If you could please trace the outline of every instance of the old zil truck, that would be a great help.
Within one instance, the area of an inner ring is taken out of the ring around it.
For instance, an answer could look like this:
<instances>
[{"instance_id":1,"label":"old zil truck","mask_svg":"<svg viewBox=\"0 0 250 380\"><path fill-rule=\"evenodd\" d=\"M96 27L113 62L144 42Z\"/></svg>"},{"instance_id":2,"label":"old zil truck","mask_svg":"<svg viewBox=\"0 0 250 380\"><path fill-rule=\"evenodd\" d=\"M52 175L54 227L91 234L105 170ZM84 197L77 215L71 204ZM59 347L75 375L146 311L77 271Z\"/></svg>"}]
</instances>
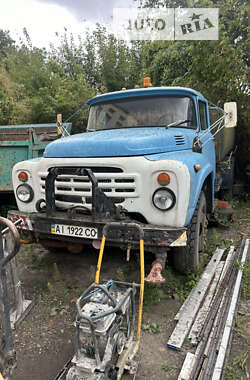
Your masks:
<instances>
[{"instance_id":1,"label":"old zil truck","mask_svg":"<svg viewBox=\"0 0 250 380\"><path fill-rule=\"evenodd\" d=\"M89 115L87 131L52 142L46 147L43 157L18 163L13 170L13 184L19 211L10 211L9 216L14 222L18 217L23 219L22 229L29 231L36 241L49 248L66 247L79 251L87 243L99 248L104 225L115 222L109 233L107 244L125 249L138 248L138 237L132 223L139 224L143 230L145 250L154 253L158 261L164 265L165 252L172 247L174 262L177 269L183 272L188 268L196 268L199 264L199 256L205 246L208 216L213 213L215 194L224 183L228 183L228 177L232 176L232 158L236 120L236 103L226 103L225 111L211 104L198 92L192 89L180 87L149 87L146 82L146 87L103 94L95 97L89 101ZM221 113L215 122L210 122L211 109Z\"/></svg>"}]
</instances>

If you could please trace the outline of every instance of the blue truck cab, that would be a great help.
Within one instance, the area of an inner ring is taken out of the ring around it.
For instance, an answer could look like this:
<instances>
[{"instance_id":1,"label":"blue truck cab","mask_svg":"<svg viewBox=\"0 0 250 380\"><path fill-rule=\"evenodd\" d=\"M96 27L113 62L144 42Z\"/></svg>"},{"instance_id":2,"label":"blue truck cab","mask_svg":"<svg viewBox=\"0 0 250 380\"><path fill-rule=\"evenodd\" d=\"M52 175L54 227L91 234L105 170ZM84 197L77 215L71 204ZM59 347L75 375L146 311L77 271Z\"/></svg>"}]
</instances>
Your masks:
<instances>
[{"instance_id":1,"label":"blue truck cab","mask_svg":"<svg viewBox=\"0 0 250 380\"><path fill-rule=\"evenodd\" d=\"M42 158L18 163L13 170L13 184L19 211L9 211L9 217L13 220L23 218L22 228L28 230L36 241L48 247L74 246L76 250L88 244L99 247L104 225L115 222L115 227L110 230L107 243L112 246L118 246L125 249L138 247L138 234L129 224L136 223L143 229L145 250L162 256L169 249L173 247L175 267L183 272L188 268L195 269L199 264L199 254L203 250L206 238L208 214L213 214L216 173L216 152L213 134L210 129L209 103L200 93L192 89L181 87L149 87L139 89L125 90L99 95L89 101L89 115L87 131L52 142L46 148Z\"/></svg>"}]
</instances>

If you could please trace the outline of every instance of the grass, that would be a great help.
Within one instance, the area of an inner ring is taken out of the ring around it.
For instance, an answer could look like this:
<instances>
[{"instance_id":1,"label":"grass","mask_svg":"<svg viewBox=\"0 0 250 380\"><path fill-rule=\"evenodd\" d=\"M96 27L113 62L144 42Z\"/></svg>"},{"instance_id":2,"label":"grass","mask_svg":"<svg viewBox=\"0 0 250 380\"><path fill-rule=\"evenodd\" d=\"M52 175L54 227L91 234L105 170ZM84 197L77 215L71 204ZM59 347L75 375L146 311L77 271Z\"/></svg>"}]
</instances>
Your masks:
<instances>
[{"instance_id":1,"label":"grass","mask_svg":"<svg viewBox=\"0 0 250 380\"><path fill-rule=\"evenodd\" d=\"M41 310L44 315L49 314L53 316L67 308L70 303L72 296L72 284L68 285L68 284L62 276L58 267L55 262L53 265L53 273L51 281L47 281L47 286L44 292L40 295L41 303Z\"/></svg>"},{"instance_id":2,"label":"grass","mask_svg":"<svg viewBox=\"0 0 250 380\"><path fill-rule=\"evenodd\" d=\"M145 283L144 294L144 301L143 310L145 313L150 312L152 306L157 304L160 303L162 298L164 298L165 294L163 288L162 290L162 285L156 285L148 283Z\"/></svg>"},{"instance_id":3,"label":"grass","mask_svg":"<svg viewBox=\"0 0 250 380\"><path fill-rule=\"evenodd\" d=\"M167 373L177 369L178 368L174 365L162 365L161 369L165 372Z\"/></svg>"},{"instance_id":4,"label":"grass","mask_svg":"<svg viewBox=\"0 0 250 380\"><path fill-rule=\"evenodd\" d=\"M149 332L151 334L158 334L162 332L162 331L159 325L155 323L154 323L147 322L142 324L142 330L145 331Z\"/></svg>"},{"instance_id":5,"label":"grass","mask_svg":"<svg viewBox=\"0 0 250 380\"><path fill-rule=\"evenodd\" d=\"M232 362L228 364L227 368L226 368L224 380L246 380L250 378L247 366L248 361L250 358L250 349L247 349L247 350L240 354L240 355L236 356Z\"/></svg>"},{"instance_id":6,"label":"grass","mask_svg":"<svg viewBox=\"0 0 250 380\"><path fill-rule=\"evenodd\" d=\"M25 247L25 261L31 269L43 270L45 269L50 271L50 282L47 280L38 279L36 285L37 291L41 291L42 295L41 297L43 306L49 314L52 306L57 314L72 299L72 288L74 294L78 294L77 287L72 278L69 285L64 279L58 266L50 255L41 252L41 254L34 244ZM160 285L156 285L145 283L144 306L144 313L154 312L154 305L160 304L162 301L173 298L181 302L185 300L192 288L196 286L201 274L199 271L194 272L188 271L185 276L175 272L171 267L167 266L162 275L167 279L165 283ZM214 253L217 247L223 248L227 248L231 245L236 245L234 236L239 237L239 227L236 221L234 234L230 234L229 228L229 239L225 239L225 230L210 228L206 251L204 255L205 265ZM139 263L133 260L124 267L118 269L114 275L114 279L131 282L135 281L139 283ZM242 203L242 200L236 200L232 206L240 209L240 215L237 220L242 221L244 225L249 218L250 212L250 201ZM250 286L249 288L250 273L249 258L248 265L245 265L243 269L242 294L243 298L250 299ZM154 334L158 334L162 331L159 326L149 322L149 333ZM230 364L233 372L236 365L244 366L244 355ZM89 267L89 274L91 282L93 283L96 267L93 265ZM151 257L145 256L147 274L151 265ZM243 328L239 332L244 335ZM247 355L249 358L249 351Z\"/></svg>"},{"instance_id":7,"label":"grass","mask_svg":"<svg viewBox=\"0 0 250 380\"><path fill-rule=\"evenodd\" d=\"M243 268L243 272L242 289L242 294L243 298L247 299L248 301L250 298L250 260L249 255L246 262L246 263Z\"/></svg>"},{"instance_id":8,"label":"grass","mask_svg":"<svg viewBox=\"0 0 250 380\"><path fill-rule=\"evenodd\" d=\"M177 273L170 267L168 267L163 271L163 275L166 279L166 282L162 284L153 284L145 282L144 293L144 304L143 309L144 313L148 313L152 311L152 307L160 303L164 300L173 298L179 300L181 303L185 300L192 288L196 286L196 284L200 277L200 272L187 272L185 276ZM136 264L129 264L129 268L122 269L120 268L117 270L116 275L117 280L130 282L131 278L139 278L139 270Z\"/></svg>"},{"instance_id":9,"label":"grass","mask_svg":"<svg viewBox=\"0 0 250 380\"><path fill-rule=\"evenodd\" d=\"M55 292L58 297L63 303L67 303L68 302L70 298L69 289L67 285L67 284L62 277L60 272L56 263L55 262L53 266L55 279L56 285L55 283L56 292Z\"/></svg>"},{"instance_id":10,"label":"grass","mask_svg":"<svg viewBox=\"0 0 250 380\"><path fill-rule=\"evenodd\" d=\"M22 253L19 255L18 253L18 256L22 262L23 259L25 262L30 268L35 270L48 269L52 267L54 263L54 261L50 255L48 254L44 254L44 252L41 253L38 248L36 244L29 244L24 246Z\"/></svg>"},{"instance_id":11,"label":"grass","mask_svg":"<svg viewBox=\"0 0 250 380\"><path fill-rule=\"evenodd\" d=\"M224 229L222 232L215 228L212 228L209 230L207 242L206 249L205 251L208 256L209 260L215 252L218 247L223 249L224 248L228 248L230 244L229 243L229 242L224 239Z\"/></svg>"},{"instance_id":12,"label":"grass","mask_svg":"<svg viewBox=\"0 0 250 380\"><path fill-rule=\"evenodd\" d=\"M187 271L185 275L182 275L176 272L170 267L168 267L165 271L166 281L167 282L163 284L163 288L165 292L168 296L172 298L176 298L180 301L182 302L186 299L190 292L192 288L194 288L200 278L200 272L198 271Z\"/></svg>"}]
</instances>

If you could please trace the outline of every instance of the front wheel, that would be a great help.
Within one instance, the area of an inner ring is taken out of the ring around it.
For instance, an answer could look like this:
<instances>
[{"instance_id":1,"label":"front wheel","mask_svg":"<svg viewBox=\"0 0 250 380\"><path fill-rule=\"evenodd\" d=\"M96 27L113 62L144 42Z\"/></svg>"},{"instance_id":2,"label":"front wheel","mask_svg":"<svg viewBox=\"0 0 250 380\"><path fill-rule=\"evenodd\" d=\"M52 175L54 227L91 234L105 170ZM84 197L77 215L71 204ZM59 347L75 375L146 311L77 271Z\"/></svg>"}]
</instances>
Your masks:
<instances>
[{"instance_id":1,"label":"front wheel","mask_svg":"<svg viewBox=\"0 0 250 380\"><path fill-rule=\"evenodd\" d=\"M187 230L187 244L185 247L181 247L175 248L173 254L174 266L177 271L184 273L189 269L194 270L198 268L200 263L200 254L204 249L206 245L207 229L208 220L207 222L206 198L204 193L202 190L198 201L192 218Z\"/></svg>"}]
</instances>

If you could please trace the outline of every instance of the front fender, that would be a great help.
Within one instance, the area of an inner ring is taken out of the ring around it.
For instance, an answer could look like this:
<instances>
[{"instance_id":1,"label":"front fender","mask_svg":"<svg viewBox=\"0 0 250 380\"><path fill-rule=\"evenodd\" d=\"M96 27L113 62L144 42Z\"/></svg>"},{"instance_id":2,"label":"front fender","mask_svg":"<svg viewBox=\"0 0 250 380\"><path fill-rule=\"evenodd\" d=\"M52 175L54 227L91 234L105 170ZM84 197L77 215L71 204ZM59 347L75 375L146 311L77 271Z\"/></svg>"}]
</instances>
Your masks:
<instances>
[{"instance_id":1,"label":"front fender","mask_svg":"<svg viewBox=\"0 0 250 380\"><path fill-rule=\"evenodd\" d=\"M201 162L199 163L201 166L201 170L195 173L196 174L191 174L191 188L190 200L189 207L186 219L185 225L188 225L190 222L194 212L203 187L206 180L210 175L212 180L211 183L211 190L210 188L211 194L212 207L213 209L214 199L214 182L215 176L210 164L204 162L204 167ZM192 173L192 169L194 172L194 165L191 169L190 167L190 173Z\"/></svg>"},{"instance_id":2,"label":"front fender","mask_svg":"<svg viewBox=\"0 0 250 380\"><path fill-rule=\"evenodd\" d=\"M181 161L185 163L189 169L190 175L190 197L188 211L185 223L186 227L190 222L192 217L198 201L201 192L205 182L207 178L211 175L212 181L211 180L212 185L210 191L211 191L212 207L213 207L214 198L213 193L215 174L215 169L213 160L208 161L204 155L190 151L185 151L187 152L182 152ZM200 165L201 169L198 171L195 170L195 165Z\"/></svg>"},{"instance_id":3,"label":"front fender","mask_svg":"<svg viewBox=\"0 0 250 380\"><path fill-rule=\"evenodd\" d=\"M213 194L215 174L215 161L212 156L208 161L207 156L199 153L196 153L190 150L185 150L187 151L165 153L152 156L147 156L148 159L158 160L171 159L184 163L188 168L190 175L190 193L188 210L185 222L186 227L190 222L200 195L200 193L207 178L211 175L212 181L211 191L212 207L213 207L214 198ZM194 167L196 165L200 165L201 169L197 172Z\"/></svg>"}]
</instances>

